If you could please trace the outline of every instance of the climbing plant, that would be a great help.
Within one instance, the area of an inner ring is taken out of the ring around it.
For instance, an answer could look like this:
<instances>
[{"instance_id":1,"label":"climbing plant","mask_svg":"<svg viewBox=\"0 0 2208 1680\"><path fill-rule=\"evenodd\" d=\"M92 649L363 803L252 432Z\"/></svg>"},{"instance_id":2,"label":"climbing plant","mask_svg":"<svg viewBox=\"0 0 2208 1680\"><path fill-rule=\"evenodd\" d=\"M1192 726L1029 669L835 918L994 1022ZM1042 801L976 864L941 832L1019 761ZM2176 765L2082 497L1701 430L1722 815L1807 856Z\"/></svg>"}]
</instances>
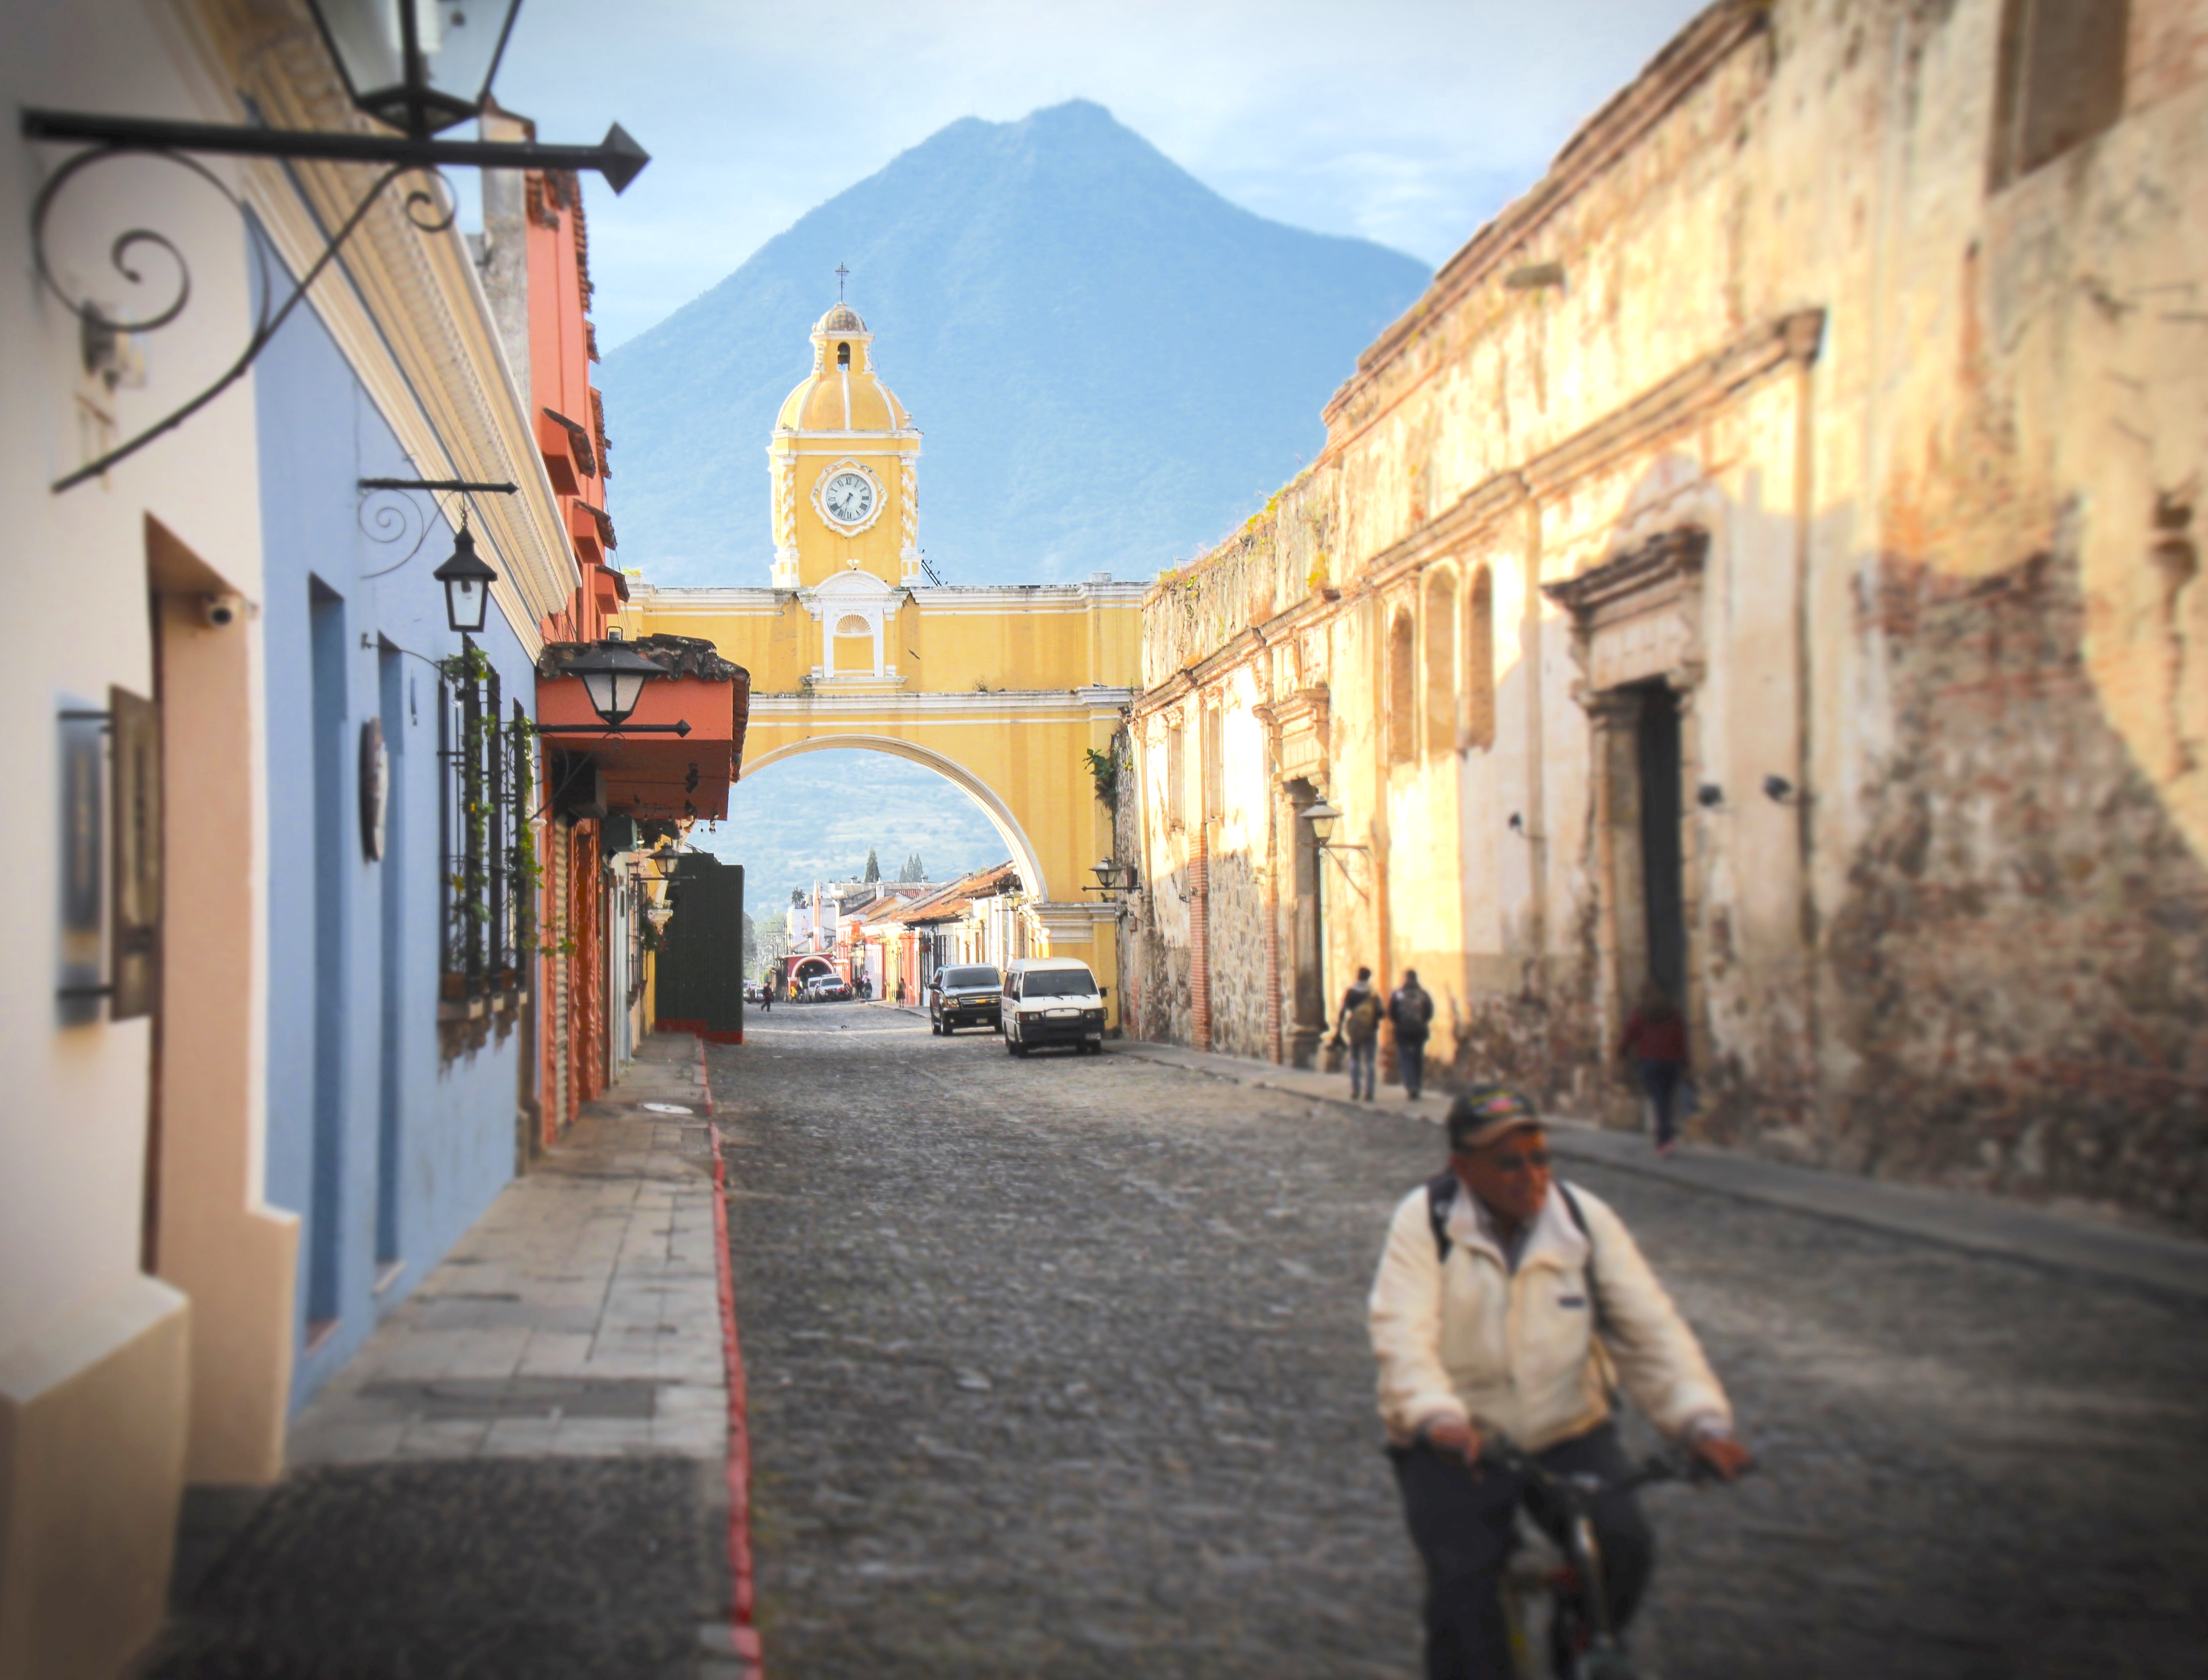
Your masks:
<instances>
[{"instance_id":1,"label":"climbing plant","mask_svg":"<svg viewBox=\"0 0 2208 1680\"><path fill-rule=\"evenodd\" d=\"M1114 750L1085 749L1084 757L1093 782L1095 799L1116 816L1119 795L1119 782L1122 765Z\"/></svg>"}]
</instances>

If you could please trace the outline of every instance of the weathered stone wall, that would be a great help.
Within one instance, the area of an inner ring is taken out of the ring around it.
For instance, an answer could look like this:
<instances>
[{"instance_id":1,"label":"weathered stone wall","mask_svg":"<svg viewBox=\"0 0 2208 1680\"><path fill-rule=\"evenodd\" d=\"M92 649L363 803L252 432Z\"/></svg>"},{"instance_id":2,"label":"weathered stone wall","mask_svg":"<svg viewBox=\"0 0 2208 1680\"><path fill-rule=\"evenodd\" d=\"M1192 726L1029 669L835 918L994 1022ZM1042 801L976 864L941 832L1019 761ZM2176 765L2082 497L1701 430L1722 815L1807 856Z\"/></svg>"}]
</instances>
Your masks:
<instances>
[{"instance_id":1,"label":"weathered stone wall","mask_svg":"<svg viewBox=\"0 0 2208 1680\"><path fill-rule=\"evenodd\" d=\"M1987 577L1961 582L1903 564L1884 567L1863 609L1890 651L1895 744L1863 801L1869 821L1828 946L1839 1037L1857 1060L1837 1101L1831 1157L1858 1169L2144 1208L2199 1227L2208 1218L2208 873L2098 703L2084 659L2085 624L2072 518L2061 522L2056 549Z\"/></svg>"},{"instance_id":2,"label":"weathered stone wall","mask_svg":"<svg viewBox=\"0 0 2208 1680\"><path fill-rule=\"evenodd\" d=\"M2208 590L2199 585L2194 508L2208 480L2208 0L2131 0L2122 114L2109 129L2021 177L1994 171L2002 0L1746 0L1713 6L1573 139L1545 178L1445 264L1425 298L1372 345L1328 409L1328 451L1231 540L1161 580L1146 605L1136 759L1161 753L1165 720L1221 710L1229 741L1207 897L1183 900L1191 838L1149 801L1134 819L1158 891L1129 949L1159 977L1150 1031L1186 1035L1190 915L1206 914L1217 1047L1269 1055L1265 904L1281 952L1291 950L1294 866L1278 825L1287 800L1321 795L1342 814L1321 871L1329 1005L1355 964L1419 969L1443 1007L1449 1077L1521 1078L1556 1103L1629 1125L1638 1109L1612 1059L1622 1014L1647 963L1629 730L1636 683L1661 682L1679 708L1687 993L1708 1137L1836 1167L2109 1203L2208 1227L2199 1167L2208 1071L2200 869L2208 841ZM1659 591L1597 606L1596 583L1690 546ZM1491 636L1475 663L1472 627L1447 624L1478 581L1491 594ZM1479 730L1447 737L1450 684L1464 718L1473 671L1492 668ZM1398 621L1409 628L1416 669L1390 666Z\"/></svg>"}]
</instances>

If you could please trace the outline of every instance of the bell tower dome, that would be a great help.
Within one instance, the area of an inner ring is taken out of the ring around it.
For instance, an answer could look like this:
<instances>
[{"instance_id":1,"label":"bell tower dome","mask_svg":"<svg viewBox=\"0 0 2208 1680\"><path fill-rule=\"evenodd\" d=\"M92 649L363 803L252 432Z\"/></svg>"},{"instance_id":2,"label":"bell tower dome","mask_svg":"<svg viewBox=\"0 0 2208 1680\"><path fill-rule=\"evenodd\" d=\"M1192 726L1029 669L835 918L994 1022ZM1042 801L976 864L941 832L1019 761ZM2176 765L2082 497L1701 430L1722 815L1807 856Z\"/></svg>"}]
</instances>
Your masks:
<instances>
[{"instance_id":1,"label":"bell tower dome","mask_svg":"<svg viewBox=\"0 0 2208 1680\"><path fill-rule=\"evenodd\" d=\"M811 332L811 370L783 401L769 448L775 548L772 582L776 587L814 591L831 579L855 570L894 588L906 585L922 576L917 541L917 465L922 435L876 370L871 333L856 310L840 300L816 321Z\"/></svg>"}]
</instances>

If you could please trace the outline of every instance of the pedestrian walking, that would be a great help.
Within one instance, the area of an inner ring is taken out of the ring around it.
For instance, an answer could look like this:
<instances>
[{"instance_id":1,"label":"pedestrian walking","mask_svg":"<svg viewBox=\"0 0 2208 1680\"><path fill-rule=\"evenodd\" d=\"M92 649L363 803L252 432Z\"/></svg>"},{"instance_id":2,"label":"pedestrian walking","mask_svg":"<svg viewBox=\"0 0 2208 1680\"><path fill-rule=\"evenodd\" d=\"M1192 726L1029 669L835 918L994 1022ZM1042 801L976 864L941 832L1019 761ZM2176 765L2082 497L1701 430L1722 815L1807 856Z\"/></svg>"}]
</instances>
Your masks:
<instances>
[{"instance_id":1,"label":"pedestrian walking","mask_svg":"<svg viewBox=\"0 0 2208 1680\"><path fill-rule=\"evenodd\" d=\"M1656 1150L1659 1156L1669 1156L1677 1142L1677 1111L1688 1087L1689 1054L1684 1020L1666 989L1653 979L1647 982L1622 1035L1618 1055L1635 1065L1641 1087L1654 1110Z\"/></svg>"},{"instance_id":2,"label":"pedestrian walking","mask_svg":"<svg viewBox=\"0 0 2208 1680\"><path fill-rule=\"evenodd\" d=\"M1402 985L1390 996L1386 1014L1395 1029L1398 1066L1407 1099L1416 1101L1422 1095L1425 1047L1434 1012L1433 1001L1419 985L1416 970L1406 969Z\"/></svg>"},{"instance_id":3,"label":"pedestrian walking","mask_svg":"<svg viewBox=\"0 0 2208 1680\"><path fill-rule=\"evenodd\" d=\"M1338 1015L1335 1037L1335 1045L1347 1044L1353 1101L1371 1101L1375 1095L1375 1061L1379 1023L1383 1011L1368 967L1359 966L1355 982L1346 990Z\"/></svg>"},{"instance_id":4,"label":"pedestrian walking","mask_svg":"<svg viewBox=\"0 0 2208 1680\"><path fill-rule=\"evenodd\" d=\"M1553 1475L1587 1475L1611 1485L1593 1497L1591 1511L1613 1624L1622 1628L1644 1589L1653 1565L1653 1538L1631 1492L1614 1485L1630 1471L1613 1419L1613 1390L1619 1383L1655 1427L1729 1481L1749 1464L1749 1452L1732 1438L1731 1408L1701 1347L1616 1213L1588 1191L1553 1179L1541 1117L1527 1095L1497 1084L1458 1095L1449 1113L1449 1158L1446 1170L1405 1198L1395 1212L1370 1301L1369 1327L1379 1371L1378 1401L1412 1537L1426 1566L1425 1671L1429 1680L1509 1680L1515 1673L1498 1591L1525 1486L1522 1475L1479 1463L1485 1435L1503 1434Z\"/></svg>"},{"instance_id":5,"label":"pedestrian walking","mask_svg":"<svg viewBox=\"0 0 2208 1680\"><path fill-rule=\"evenodd\" d=\"M762 1013L771 1012L776 988L773 972L771 969L764 976L759 990L760 1006Z\"/></svg>"}]
</instances>

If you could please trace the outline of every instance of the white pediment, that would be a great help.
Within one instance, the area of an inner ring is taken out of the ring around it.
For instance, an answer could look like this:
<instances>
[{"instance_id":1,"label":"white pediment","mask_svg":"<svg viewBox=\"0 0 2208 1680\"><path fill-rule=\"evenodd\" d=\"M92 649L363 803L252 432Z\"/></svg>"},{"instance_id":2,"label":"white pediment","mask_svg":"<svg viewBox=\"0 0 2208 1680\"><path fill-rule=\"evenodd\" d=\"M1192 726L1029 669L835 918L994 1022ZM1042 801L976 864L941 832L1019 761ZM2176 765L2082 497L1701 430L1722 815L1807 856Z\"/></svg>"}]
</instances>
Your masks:
<instances>
[{"instance_id":1,"label":"white pediment","mask_svg":"<svg viewBox=\"0 0 2208 1680\"><path fill-rule=\"evenodd\" d=\"M901 605L904 590L856 567L834 575L812 589L799 591L811 615L818 621L832 611L837 615L853 612L878 615Z\"/></svg>"}]
</instances>

